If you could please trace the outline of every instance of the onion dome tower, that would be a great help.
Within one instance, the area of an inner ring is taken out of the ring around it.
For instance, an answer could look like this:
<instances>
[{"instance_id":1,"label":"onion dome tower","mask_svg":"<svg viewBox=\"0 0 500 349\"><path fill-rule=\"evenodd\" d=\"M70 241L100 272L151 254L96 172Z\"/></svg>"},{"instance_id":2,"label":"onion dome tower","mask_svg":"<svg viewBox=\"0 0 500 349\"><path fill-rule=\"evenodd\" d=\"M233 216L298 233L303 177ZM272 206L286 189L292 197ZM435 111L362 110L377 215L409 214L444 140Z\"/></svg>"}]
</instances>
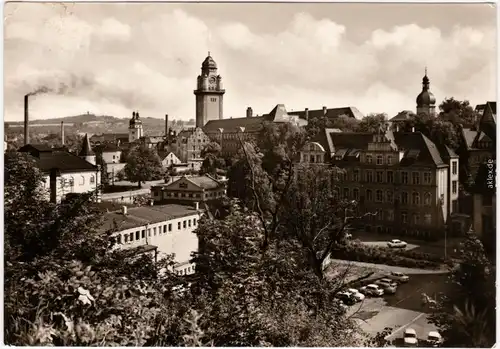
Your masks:
<instances>
[{"instance_id":1,"label":"onion dome tower","mask_svg":"<svg viewBox=\"0 0 500 349\"><path fill-rule=\"evenodd\" d=\"M417 96L416 100L417 106L417 111L416 109L417 114L424 113L432 116L436 116L435 105L436 99L430 91L430 81L427 75L427 67L425 70L425 74L422 81L422 92Z\"/></svg>"}]
</instances>

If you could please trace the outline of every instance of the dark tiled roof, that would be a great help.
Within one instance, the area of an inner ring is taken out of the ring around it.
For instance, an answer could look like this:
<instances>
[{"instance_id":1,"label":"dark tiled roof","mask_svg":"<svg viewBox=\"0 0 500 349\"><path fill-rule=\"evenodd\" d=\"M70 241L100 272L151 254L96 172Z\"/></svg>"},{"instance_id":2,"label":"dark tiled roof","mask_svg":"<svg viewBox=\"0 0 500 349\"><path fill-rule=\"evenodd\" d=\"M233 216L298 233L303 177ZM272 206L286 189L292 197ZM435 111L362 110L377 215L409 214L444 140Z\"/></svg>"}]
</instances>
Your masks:
<instances>
[{"instance_id":1,"label":"dark tiled roof","mask_svg":"<svg viewBox=\"0 0 500 349\"><path fill-rule=\"evenodd\" d=\"M477 131L469 128L463 128L462 131L462 136L468 149L469 149L472 147L474 140L475 139L477 135Z\"/></svg>"},{"instance_id":2,"label":"dark tiled roof","mask_svg":"<svg viewBox=\"0 0 500 349\"><path fill-rule=\"evenodd\" d=\"M391 121L389 122L405 121L411 118L414 114L412 111L406 110L399 113L388 121Z\"/></svg>"},{"instance_id":3,"label":"dark tiled roof","mask_svg":"<svg viewBox=\"0 0 500 349\"><path fill-rule=\"evenodd\" d=\"M103 141L108 141L125 140L128 142L129 137L128 133L115 133L111 134L108 134L94 135L90 137L90 141L92 142Z\"/></svg>"},{"instance_id":4,"label":"dark tiled roof","mask_svg":"<svg viewBox=\"0 0 500 349\"><path fill-rule=\"evenodd\" d=\"M491 108L493 114L496 116L496 102L489 101L488 103L487 101L487 105Z\"/></svg>"},{"instance_id":5,"label":"dark tiled roof","mask_svg":"<svg viewBox=\"0 0 500 349\"><path fill-rule=\"evenodd\" d=\"M396 143L400 150L405 150L405 155L401 162L403 166L405 164L409 165L412 163L431 163L437 166L444 165L444 163L442 159L438 148L433 142L420 132L398 132L394 134ZM411 150L418 150L419 152L416 159L411 159Z\"/></svg>"},{"instance_id":6,"label":"dark tiled roof","mask_svg":"<svg viewBox=\"0 0 500 349\"><path fill-rule=\"evenodd\" d=\"M343 107L341 108L330 108L326 110L326 115L328 119L337 118L343 115L353 118L361 119L365 116L355 107ZM317 118L323 116L324 112L322 108L317 110L309 110L308 112L309 118ZM302 111L293 111L287 113L290 115L297 115L301 119L306 119L306 110Z\"/></svg>"},{"instance_id":7,"label":"dark tiled roof","mask_svg":"<svg viewBox=\"0 0 500 349\"><path fill-rule=\"evenodd\" d=\"M52 154L38 158L38 157L32 155L36 162L39 168L43 171L49 171L52 169L57 169L63 171L96 171L97 167L77 156L68 152L62 151L53 151Z\"/></svg>"},{"instance_id":8,"label":"dark tiled roof","mask_svg":"<svg viewBox=\"0 0 500 349\"><path fill-rule=\"evenodd\" d=\"M86 156L95 155L91 147L89 139L87 134L85 134L82 144L82 148L79 153L78 155L81 156Z\"/></svg>"},{"instance_id":9,"label":"dark tiled roof","mask_svg":"<svg viewBox=\"0 0 500 349\"><path fill-rule=\"evenodd\" d=\"M122 230L134 228L142 226L161 222L194 214L197 212L194 207L172 204L169 205L147 206L131 208L127 208L127 214L123 215L120 211L107 213L104 215L103 222L100 228L103 231L114 230L115 228Z\"/></svg>"},{"instance_id":10,"label":"dark tiled roof","mask_svg":"<svg viewBox=\"0 0 500 349\"><path fill-rule=\"evenodd\" d=\"M29 144L20 148L19 150L25 152L23 151L27 151L23 149L25 149L32 148L39 152L52 152L53 150L51 147L46 144Z\"/></svg>"},{"instance_id":11,"label":"dark tiled roof","mask_svg":"<svg viewBox=\"0 0 500 349\"><path fill-rule=\"evenodd\" d=\"M207 133L219 132L219 129L223 128L223 132L236 132L240 131L240 127L244 127L246 132L258 132L261 128L265 120L264 117L252 117L248 118L243 118L224 119L216 120L210 120L203 128L204 132Z\"/></svg>"},{"instance_id":12,"label":"dark tiled roof","mask_svg":"<svg viewBox=\"0 0 500 349\"><path fill-rule=\"evenodd\" d=\"M335 151L339 149L367 149L368 143L372 142L373 138L373 134L369 133L343 132L328 132L326 137L331 140L333 148L330 149L331 152Z\"/></svg>"},{"instance_id":13,"label":"dark tiled roof","mask_svg":"<svg viewBox=\"0 0 500 349\"><path fill-rule=\"evenodd\" d=\"M190 181L204 189L214 189L220 187L221 187L221 183L210 177L205 175L206 176L186 177L189 181Z\"/></svg>"}]
</instances>

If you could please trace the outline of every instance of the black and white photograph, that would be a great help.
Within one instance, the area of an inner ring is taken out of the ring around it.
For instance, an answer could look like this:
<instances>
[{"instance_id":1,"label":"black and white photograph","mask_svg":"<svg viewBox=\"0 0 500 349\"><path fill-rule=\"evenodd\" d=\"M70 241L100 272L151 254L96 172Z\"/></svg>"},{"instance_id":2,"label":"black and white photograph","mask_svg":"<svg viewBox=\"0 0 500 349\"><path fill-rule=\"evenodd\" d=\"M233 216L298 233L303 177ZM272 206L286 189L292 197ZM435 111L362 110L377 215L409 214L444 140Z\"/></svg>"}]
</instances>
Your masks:
<instances>
[{"instance_id":1,"label":"black and white photograph","mask_svg":"<svg viewBox=\"0 0 500 349\"><path fill-rule=\"evenodd\" d=\"M211 2L18 2L4 3L4 61L3 330L3 346L122 347L404 347L492 348L496 345L496 171L497 28L497 3Z\"/></svg>"}]
</instances>

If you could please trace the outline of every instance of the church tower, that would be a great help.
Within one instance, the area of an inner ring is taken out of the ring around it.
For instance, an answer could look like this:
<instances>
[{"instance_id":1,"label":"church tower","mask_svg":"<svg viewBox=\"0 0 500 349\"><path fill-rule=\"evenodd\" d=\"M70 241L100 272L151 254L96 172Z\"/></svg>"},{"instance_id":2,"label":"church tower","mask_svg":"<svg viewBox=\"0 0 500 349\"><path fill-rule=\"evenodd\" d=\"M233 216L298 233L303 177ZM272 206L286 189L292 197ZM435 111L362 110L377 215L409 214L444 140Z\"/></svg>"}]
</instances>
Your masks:
<instances>
[{"instance_id":1,"label":"church tower","mask_svg":"<svg viewBox=\"0 0 500 349\"><path fill-rule=\"evenodd\" d=\"M425 74L422 81L422 92L418 95L416 100L417 106L417 111L416 109L417 115L423 113L427 114L431 116L436 116L435 105L436 99L429 89L430 87L430 81L427 75L427 67L425 70Z\"/></svg>"},{"instance_id":2,"label":"church tower","mask_svg":"<svg viewBox=\"0 0 500 349\"><path fill-rule=\"evenodd\" d=\"M143 129L142 120L139 119L139 113L137 112L133 112L132 118L130 119L129 124L129 142L131 143L143 137Z\"/></svg>"},{"instance_id":3,"label":"church tower","mask_svg":"<svg viewBox=\"0 0 500 349\"><path fill-rule=\"evenodd\" d=\"M196 127L202 127L210 120L223 119L223 96L225 92L223 88L221 76L217 74L217 65L211 56L209 52L201 67L201 75L198 76L197 81L197 88L194 92L196 99Z\"/></svg>"},{"instance_id":4,"label":"church tower","mask_svg":"<svg viewBox=\"0 0 500 349\"><path fill-rule=\"evenodd\" d=\"M91 147L89 139L87 134L85 134L82 145L82 147L78 155L80 157L93 165L96 165L96 156Z\"/></svg>"}]
</instances>

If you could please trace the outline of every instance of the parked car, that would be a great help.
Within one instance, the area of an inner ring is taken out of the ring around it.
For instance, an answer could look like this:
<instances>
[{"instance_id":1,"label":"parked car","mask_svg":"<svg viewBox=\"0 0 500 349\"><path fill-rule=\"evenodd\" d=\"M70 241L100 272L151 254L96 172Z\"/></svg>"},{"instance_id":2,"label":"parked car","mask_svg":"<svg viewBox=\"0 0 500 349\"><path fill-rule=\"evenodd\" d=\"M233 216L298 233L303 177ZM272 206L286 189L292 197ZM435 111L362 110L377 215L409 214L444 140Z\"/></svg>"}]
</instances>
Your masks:
<instances>
[{"instance_id":1,"label":"parked car","mask_svg":"<svg viewBox=\"0 0 500 349\"><path fill-rule=\"evenodd\" d=\"M348 308L348 306L344 304L341 300L337 300L337 304L338 304L340 308L342 313L343 313L347 312Z\"/></svg>"},{"instance_id":2,"label":"parked car","mask_svg":"<svg viewBox=\"0 0 500 349\"><path fill-rule=\"evenodd\" d=\"M352 293L345 291L337 294L337 298L343 302L344 304L349 306L355 304L357 301L353 295Z\"/></svg>"},{"instance_id":3,"label":"parked car","mask_svg":"<svg viewBox=\"0 0 500 349\"><path fill-rule=\"evenodd\" d=\"M365 295L358 291L357 289L350 288L346 290L348 291L347 292L351 293L355 300L359 302L364 300L365 299Z\"/></svg>"},{"instance_id":4,"label":"parked car","mask_svg":"<svg viewBox=\"0 0 500 349\"><path fill-rule=\"evenodd\" d=\"M407 245L407 243L398 239L394 239L390 241L387 244L389 248L405 248Z\"/></svg>"},{"instance_id":5,"label":"parked car","mask_svg":"<svg viewBox=\"0 0 500 349\"><path fill-rule=\"evenodd\" d=\"M411 328L407 328L404 333L404 337L403 338L405 347L416 347L418 346L418 342L417 335L415 330Z\"/></svg>"},{"instance_id":6,"label":"parked car","mask_svg":"<svg viewBox=\"0 0 500 349\"><path fill-rule=\"evenodd\" d=\"M443 340L441 335L436 331L432 331L428 333L427 341L430 347L437 347L441 345Z\"/></svg>"},{"instance_id":7,"label":"parked car","mask_svg":"<svg viewBox=\"0 0 500 349\"><path fill-rule=\"evenodd\" d=\"M360 293L361 292L367 295L374 296L382 296L384 293L383 289L377 285L375 284L370 284L366 286L365 286L360 289Z\"/></svg>"},{"instance_id":8,"label":"parked car","mask_svg":"<svg viewBox=\"0 0 500 349\"><path fill-rule=\"evenodd\" d=\"M383 279L378 280L374 283L381 287L384 291L384 294L395 294L397 289L397 283L396 283L389 279L385 278Z\"/></svg>"},{"instance_id":9,"label":"parked car","mask_svg":"<svg viewBox=\"0 0 500 349\"><path fill-rule=\"evenodd\" d=\"M401 283L405 283L409 281L409 276L406 275L400 272L391 272L387 277L391 279Z\"/></svg>"}]
</instances>

